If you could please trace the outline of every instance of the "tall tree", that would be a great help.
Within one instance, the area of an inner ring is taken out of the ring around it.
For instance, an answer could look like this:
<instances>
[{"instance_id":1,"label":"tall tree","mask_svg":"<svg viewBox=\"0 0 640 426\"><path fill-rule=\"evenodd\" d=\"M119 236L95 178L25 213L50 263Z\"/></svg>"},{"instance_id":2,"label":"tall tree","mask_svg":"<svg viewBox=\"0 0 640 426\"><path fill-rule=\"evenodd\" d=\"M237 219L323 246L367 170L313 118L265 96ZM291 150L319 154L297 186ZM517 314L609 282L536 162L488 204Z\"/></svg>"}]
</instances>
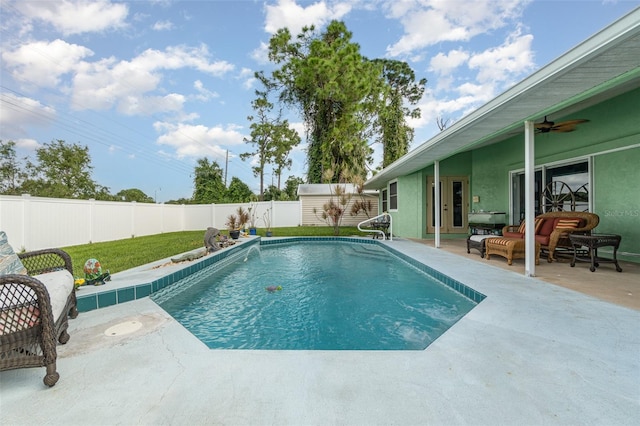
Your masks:
<instances>
[{"instance_id":1,"label":"tall tree","mask_svg":"<svg viewBox=\"0 0 640 426\"><path fill-rule=\"evenodd\" d=\"M410 109L406 105L415 105L421 99L425 89L426 79L415 81L415 73L406 62L383 59L376 59L372 61L382 65L383 94L380 98L380 104L377 110L377 116L376 127L378 131L378 141L383 145L383 168L395 161L407 153L415 131L406 123L406 118L419 118L421 113L419 108Z\"/></svg>"},{"instance_id":2,"label":"tall tree","mask_svg":"<svg viewBox=\"0 0 640 426\"><path fill-rule=\"evenodd\" d=\"M289 176L289 177L285 183L284 194L286 194L286 199L289 200L294 201L298 199L297 191L299 185L304 184L304 180L301 178L293 176Z\"/></svg>"},{"instance_id":3,"label":"tall tree","mask_svg":"<svg viewBox=\"0 0 640 426\"><path fill-rule=\"evenodd\" d=\"M267 164L274 163L276 173L281 173L284 167L290 167L291 163L288 156L293 147L300 143L300 137L295 130L291 129L287 120L282 121L280 112L275 118L268 117L274 105L268 100L266 91L256 91L257 98L252 103L252 107L256 112L256 116L249 116L248 120L254 122L250 125L251 131L251 139L243 139L249 144L254 145L254 151L240 154L242 160L253 157L257 157L257 165L252 168L255 176L260 178L260 200L264 200L264 180L265 168Z\"/></svg>"},{"instance_id":4,"label":"tall tree","mask_svg":"<svg viewBox=\"0 0 640 426\"><path fill-rule=\"evenodd\" d=\"M12 141L4 142L0 139L0 193L8 195L20 195L20 187L26 176L26 175L20 163L17 158L15 148L16 143Z\"/></svg>"},{"instance_id":5,"label":"tall tree","mask_svg":"<svg viewBox=\"0 0 640 426\"><path fill-rule=\"evenodd\" d=\"M239 203L250 202L255 198L255 194L251 190L243 181L236 177L233 177L226 192L225 202L230 203Z\"/></svg>"},{"instance_id":6,"label":"tall tree","mask_svg":"<svg viewBox=\"0 0 640 426\"><path fill-rule=\"evenodd\" d=\"M269 46L269 59L282 67L273 71L271 79L262 78L267 87L281 89L280 100L298 107L301 111L307 132L308 146L308 165L307 180L312 183L318 183L324 180L323 176L331 176L332 182L339 182L346 173L366 177L367 164L371 162L371 150L366 142L379 90L380 66L364 58L360 53L359 45L351 41L351 34L342 22L332 21L323 33L317 34L314 27L305 27L294 41L287 28L281 29L271 38ZM325 174L328 169L333 172Z\"/></svg>"},{"instance_id":7,"label":"tall tree","mask_svg":"<svg viewBox=\"0 0 640 426\"><path fill-rule=\"evenodd\" d=\"M284 120L275 127L274 138L275 144L272 157L272 161L274 165L274 172L277 177L277 186L279 190L281 186L281 178L282 174L285 169L290 169L292 165L292 161L289 155L295 146L299 145L301 139L297 131L289 127L288 121Z\"/></svg>"},{"instance_id":8,"label":"tall tree","mask_svg":"<svg viewBox=\"0 0 640 426\"><path fill-rule=\"evenodd\" d=\"M30 178L23 182L23 189L32 195L38 196L60 198L80 198L84 199L95 198L97 194L108 194L108 188L99 186L91 177L92 167L88 147L75 144L68 144L63 140L56 140L41 147L36 150L37 163L28 162L26 167Z\"/></svg>"},{"instance_id":9,"label":"tall tree","mask_svg":"<svg viewBox=\"0 0 640 426\"><path fill-rule=\"evenodd\" d=\"M197 165L194 170L194 191L192 199L194 203L199 204L219 203L224 202L226 190L223 180L223 174L222 170L216 161L210 161L206 158L197 159Z\"/></svg>"},{"instance_id":10,"label":"tall tree","mask_svg":"<svg viewBox=\"0 0 640 426\"><path fill-rule=\"evenodd\" d=\"M142 190L135 188L125 189L118 192L115 197L118 200L126 201L130 202L133 201L143 203L153 203L155 202L154 198L146 195Z\"/></svg>"}]
</instances>

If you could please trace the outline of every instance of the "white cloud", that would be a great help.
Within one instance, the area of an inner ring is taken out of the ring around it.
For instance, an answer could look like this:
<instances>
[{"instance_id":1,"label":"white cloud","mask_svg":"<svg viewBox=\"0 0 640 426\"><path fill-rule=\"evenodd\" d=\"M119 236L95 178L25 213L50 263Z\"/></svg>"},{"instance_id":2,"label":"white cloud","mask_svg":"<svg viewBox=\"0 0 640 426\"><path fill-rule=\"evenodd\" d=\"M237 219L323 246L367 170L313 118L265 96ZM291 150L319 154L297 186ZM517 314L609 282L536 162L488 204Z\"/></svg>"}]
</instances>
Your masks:
<instances>
[{"instance_id":1,"label":"white cloud","mask_svg":"<svg viewBox=\"0 0 640 426\"><path fill-rule=\"evenodd\" d=\"M152 27L153 30L158 31L165 31L174 29L174 24L170 21L167 20L163 21L156 21Z\"/></svg>"},{"instance_id":2,"label":"white cloud","mask_svg":"<svg viewBox=\"0 0 640 426\"><path fill-rule=\"evenodd\" d=\"M42 21L52 25L57 30L66 36L90 32L100 32L110 29L117 29L125 26L125 20L128 14L128 6L124 3L114 3L104 0L57 0L59 1L16 2L15 7L30 21Z\"/></svg>"},{"instance_id":3,"label":"white cloud","mask_svg":"<svg viewBox=\"0 0 640 426\"><path fill-rule=\"evenodd\" d=\"M209 62L208 57L210 56L208 49L204 44L198 47L180 46L169 46L163 51L152 49L147 49L140 55L132 60L132 64L151 71L161 69L169 69L192 68L216 76L221 76L230 71L235 67L226 61L221 61Z\"/></svg>"},{"instance_id":4,"label":"white cloud","mask_svg":"<svg viewBox=\"0 0 640 426\"><path fill-rule=\"evenodd\" d=\"M469 53L460 49L450 51L449 54L439 53L430 60L430 70L436 72L437 74L444 75L448 74L452 72L461 65L465 63L469 58Z\"/></svg>"},{"instance_id":5,"label":"white cloud","mask_svg":"<svg viewBox=\"0 0 640 426\"><path fill-rule=\"evenodd\" d=\"M244 135L240 133L241 127L234 125L208 127L203 125L177 124L165 122L155 122L154 127L158 133L164 133L157 139L157 143L161 145L168 145L174 149L178 158L191 157L201 157L205 156L213 159L217 161L224 160L226 153L226 148L222 148L222 146L228 147L243 144Z\"/></svg>"},{"instance_id":6,"label":"white cloud","mask_svg":"<svg viewBox=\"0 0 640 426\"><path fill-rule=\"evenodd\" d=\"M37 140L26 138L20 138L22 139L17 139L13 141L16 143L17 148L27 151L31 151L35 152L37 149L42 147L43 145L36 141Z\"/></svg>"},{"instance_id":7,"label":"white cloud","mask_svg":"<svg viewBox=\"0 0 640 426\"><path fill-rule=\"evenodd\" d=\"M35 127L46 127L50 125L56 117L56 110L48 106L42 104L38 101L30 98L16 95L12 93L2 92L0 95L0 139L18 141L20 137L28 135L27 129Z\"/></svg>"},{"instance_id":8,"label":"white cloud","mask_svg":"<svg viewBox=\"0 0 640 426\"><path fill-rule=\"evenodd\" d=\"M149 116L156 113L177 112L181 112L186 98L182 95L173 93L165 96L129 96L120 100L118 107L118 111L123 114L131 116L138 115L144 115Z\"/></svg>"},{"instance_id":9,"label":"white cloud","mask_svg":"<svg viewBox=\"0 0 640 426\"><path fill-rule=\"evenodd\" d=\"M208 49L204 46L193 48L185 46L170 46L163 51L148 49L130 61L123 60L118 62L113 58L104 59L96 62L79 64L73 82L72 108L77 109L94 109L101 110L108 109L116 105L119 111L129 114L149 114L159 112L178 112L184 103L184 96L177 94L159 96L150 94L159 89L163 76L161 71L191 68L216 76L220 76L234 68L232 64L222 61L209 62L208 57ZM202 90L199 95L205 95ZM214 95L211 91L208 95Z\"/></svg>"},{"instance_id":10,"label":"white cloud","mask_svg":"<svg viewBox=\"0 0 640 426\"><path fill-rule=\"evenodd\" d=\"M260 42L260 46L251 52L250 57L258 63L263 65L269 63L268 52L269 47L268 43Z\"/></svg>"},{"instance_id":11,"label":"white cloud","mask_svg":"<svg viewBox=\"0 0 640 426\"><path fill-rule=\"evenodd\" d=\"M196 99L204 102L214 98L218 98L219 94L211 91L204 87L204 84L200 80L196 80L193 85L196 90L199 93L193 97Z\"/></svg>"},{"instance_id":12,"label":"white cloud","mask_svg":"<svg viewBox=\"0 0 640 426\"><path fill-rule=\"evenodd\" d=\"M533 57L531 46L533 39L533 35L521 35L519 31L509 36L507 41L500 46L488 49L481 53L473 56L469 59L469 68L478 70L476 81L481 82L506 81L531 70L534 66Z\"/></svg>"},{"instance_id":13,"label":"white cloud","mask_svg":"<svg viewBox=\"0 0 640 426\"><path fill-rule=\"evenodd\" d=\"M317 2L304 7L299 5L293 0L278 0L277 5L266 5L266 20L264 29L267 33L272 34L276 33L280 28L288 28L291 34L295 36L300 33L303 27L312 25L321 26L332 20L340 20L351 11L351 5L347 2L339 2L329 5L323 1Z\"/></svg>"},{"instance_id":14,"label":"white cloud","mask_svg":"<svg viewBox=\"0 0 640 426\"><path fill-rule=\"evenodd\" d=\"M35 86L54 87L58 85L62 76L75 70L82 59L92 56L93 52L88 48L74 44L70 44L62 40L58 39L51 42L45 41L37 41L24 44L14 50L2 52L2 57L5 67L11 70L12 76L15 80L25 83L29 86Z\"/></svg>"},{"instance_id":15,"label":"white cloud","mask_svg":"<svg viewBox=\"0 0 640 426\"><path fill-rule=\"evenodd\" d=\"M256 79L254 75L255 75L254 71L248 68L242 68L242 69L239 76L237 77L241 80L244 80L242 85L245 89L249 90L254 87L254 86L258 80Z\"/></svg>"},{"instance_id":16,"label":"white cloud","mask_svg":"<svg viewBox=\"0 0 640 426\"><path fill-rule=\"evenodd\" d=\"M392 2L388 5L387 16L393 19L399 19L404 29L404 35L394 44L387 47L387 52L390 56L411 55L417 50L445 41L467 41L479 34L502 27L507 21L520 15L524 6L530 0L479 0L466 2L462 5L456 1L428 0L410 0L401 2Z\"/></svg>"}]
</instances>

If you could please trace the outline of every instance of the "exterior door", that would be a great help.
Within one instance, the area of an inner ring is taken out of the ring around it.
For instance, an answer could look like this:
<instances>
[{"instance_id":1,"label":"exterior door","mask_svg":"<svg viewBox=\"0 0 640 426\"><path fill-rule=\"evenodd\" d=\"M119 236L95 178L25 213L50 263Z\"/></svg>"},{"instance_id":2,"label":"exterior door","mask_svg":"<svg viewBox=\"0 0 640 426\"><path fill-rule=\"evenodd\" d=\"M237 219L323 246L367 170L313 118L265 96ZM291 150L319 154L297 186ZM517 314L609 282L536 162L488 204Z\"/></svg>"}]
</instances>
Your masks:
<instances>
[{"instance_id":1,"label":"exterior door","mask_svg":"<svg viewBox=\"0 0 640 426\"><path fill-rule=\"evenodd\" d=\"M440 207L440 233L468 233L468 177L453 177L441 176L439 185L441 206ZM428 197L427 216L427 233L435 233L435 188L433 176L427 178Z\"/></svg>"}]
</instances>

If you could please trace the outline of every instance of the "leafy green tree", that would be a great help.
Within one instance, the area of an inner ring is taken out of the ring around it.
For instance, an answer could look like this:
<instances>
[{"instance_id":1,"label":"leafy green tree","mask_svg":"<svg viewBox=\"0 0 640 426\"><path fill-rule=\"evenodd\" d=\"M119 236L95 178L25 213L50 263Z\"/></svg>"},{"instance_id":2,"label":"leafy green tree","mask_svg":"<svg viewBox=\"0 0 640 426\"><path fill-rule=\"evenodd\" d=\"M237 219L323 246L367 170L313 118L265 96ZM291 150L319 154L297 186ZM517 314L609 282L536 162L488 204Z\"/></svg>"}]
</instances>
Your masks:
<instances>
[{"instance_id":1,"label":"leafy green tree","mask_svg":"<svg viewBox=\"0 0 640 426\"><path fill-rule=\"evenodd\" d=\"M117 193L115 199L129 202L133 201L143 203L154 203L154 199L151 197L146 195L142 190L135 188L127 189L122 190Z\"/></svg>"},{"instance_id":2,"label":"leafy green tree","mask_svg":"<svg viewBox=\"0 0 640 426\"><path fill-rule=\"evenodd\" d=\"M0 139L0 193L8 195L19 195L21 192L20 188L22 183L26 177L21 165L17 158L15 148L16 143L12 141L4 142Z\"/></svg>"},{"instance_id":3,"label":"leafy green tree","mask_svg":"<svg viewBox=\"0 0 640 426\"><path fill-rule=\"evenodd\" d=\"M226 192L226 188L223 181L223 174L222 170L216 161L210 161L206 158L197 159L197 165L194 170L194 191L192 199L193 203L198 204L220 203L224 202Z\"/></svg>"},{"instance_id":4,"label":"leafy green tree","mask_svg":"<svg viewBox=\"0 0 640 426\"><path fill-rule=\"evenodd\" d=\"M78 198L83 199L96 198L96 194L108 193L108 188L101 187L91 178L92 168L88 147L75 144L68 144L63 140L56 140L36 149L37 163L27 162L27 170L29 177L23 183L23 189L32 195L36 196L60 198Z\"/></svg>"},{"instance_id":5,"label":"leafy green tree","mask_svg":"<svg viewBox=\"0 0 640 426\"><path fill-rule=\"evenodd\" d=\"M255 151L240 154L241 159L245 160L255 156L258 162L253 169L254 175L260 179L260 200L264 199L264 177L266 164L275 163L277 173L281 173L284 168L291 166L291 161L288 156L292 148L300 143L300 138L296 131L290 128L287 120L282 121L280 112L275 118L269 118L269 113L273 108L273 104L267 100L267 91L256 91L257 98L252 103L252 107L256 112L256 116L249 116L248 121L255 121L250 125L251 131L251 139L243 139L249 144L254 145Z\"/></svg>"},{"instance_id":6,"label":"leafy green tree","mask_svg":"<svg viewBox=\"0 0 640 426\"><path fill-rule=\"evenodd\" d=\"M293 201L298 200L297 189L298 191L298 186L305 183L303 179L295 176L290 176L285 183L285 186L283 194L284 196L286 193L286 200L290 200Z\"/></svg>"},{"instance_id":7,"label":"leafy green tree","mask_svg":"<svg viewBox=\"0 0 640 426\"><path fill-rule=\"evenodd\" d=\"M282 193L283 192L274 185L269 185L265 191L264 196L264 201L277 201L281 200Z\"/></svg>"},{"instance_id":8,"label":"leafy green tree","mask_svg":"<svg viewBox=\"0 0 640 426\"><path fill-rule=\"evenodd\" d=\"M312 183L322 182L326 176L331 176L331 182L339 182L346 173L366 177L367 164L371 162L372 151L367 143L379 93L381 66L363 57L358 44L351 42L351 34L342 22L332 21L323 33L317 34L314 27L305 27L297 38L293 39L288 29L281 29L271 38L269 46L269 59L281 67L274 70L270 79L259 73L258 77L269 89L280 89L280 100L300 108L307 131L308 145L308 181ZM328 170L332 170L331 174L324 174Z\"/></svg>"},{"instance_id":9,"label":"leafy green tree","mask_svg":"<svg viewBox=\"0 0 640 426\"><path fill-rule=\"evenodd\" d=\"M230 203L241 203L248 202L252 201L255 197L255 195L248 186L237 177L233 177L226 192L225 202Z\"/></svg>"},{"instance_id":10,"label":"leafy green tree","mask_svg":"<svg viewBox=\"0 0 640 426\"><path fill-rule=\"evenodd\" d=\"M169 200L164 204L182 205L182 204L186 205L190 204L194 204L192 199L188 198L180 198L176 200Z\"/></svg>"},{"instance_id":11,"label":"leafy green tree","mask_svg":"<svg viewBox=\"0 0 640 426\"><path fill-rule=\"evenodd\" d=\"M382 74L384 91L380 99L380 104L377 109L377 117L376 126L379 133L377 140L383 144L383 168L395 161L407 153L415 132L406 122L406 118L419 118L421 113L419 108L409 109L406 105L415 105L422 97L425 89L426 79L415 82L415 73L406 62L383 59L377 59L372 62L382 65Z\"/></svg>"},{"instance_id":12,"label":"leafy green tree","mask_svg":"<svg viewBox=\"0 0 640 426\"><path fill-rule=\"evenodd\" d=\"M275 127L274 137L275 143L272 159L274 164L274 171L277 177L277 187L281 188L281 180L282 172L286 169L290 169L292 165L292 159L288 157L290 153L295 146L299 145L301 139L298 133L294 129L290 128L287 120L284 121Z\"/></svg>"}]
</instances>

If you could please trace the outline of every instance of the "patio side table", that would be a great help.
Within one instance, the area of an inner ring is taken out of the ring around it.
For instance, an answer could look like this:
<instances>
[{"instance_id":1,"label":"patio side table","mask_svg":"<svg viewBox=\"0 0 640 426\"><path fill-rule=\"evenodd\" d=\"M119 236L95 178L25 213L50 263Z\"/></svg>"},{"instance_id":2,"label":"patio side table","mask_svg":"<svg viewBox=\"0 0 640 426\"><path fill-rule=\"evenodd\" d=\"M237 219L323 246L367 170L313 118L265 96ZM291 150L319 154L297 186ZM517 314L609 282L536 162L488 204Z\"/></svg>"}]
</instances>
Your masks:
<instances>
[{"instance_id":1,"label":"patio side table","mask_svg":"<svg viewBox=\"0 0 640 426\"><path fill-rule=\"evenodd\" d=\"M619 247L621 239L621 235L609 234L600 234L582 235L570 234L569 238L574 248L574 255L570 265L571 267L575 266L576 261L590 262L590 271L593 273L600 263L606 263L604 262L614 263L617 271L622 272L617 260L617 251ZM613 247L613 258L604 258L598 256L597 251L599 247ZM578 249L586 246L588 255L580 255Z\"/></svg>"}]
</instances>

